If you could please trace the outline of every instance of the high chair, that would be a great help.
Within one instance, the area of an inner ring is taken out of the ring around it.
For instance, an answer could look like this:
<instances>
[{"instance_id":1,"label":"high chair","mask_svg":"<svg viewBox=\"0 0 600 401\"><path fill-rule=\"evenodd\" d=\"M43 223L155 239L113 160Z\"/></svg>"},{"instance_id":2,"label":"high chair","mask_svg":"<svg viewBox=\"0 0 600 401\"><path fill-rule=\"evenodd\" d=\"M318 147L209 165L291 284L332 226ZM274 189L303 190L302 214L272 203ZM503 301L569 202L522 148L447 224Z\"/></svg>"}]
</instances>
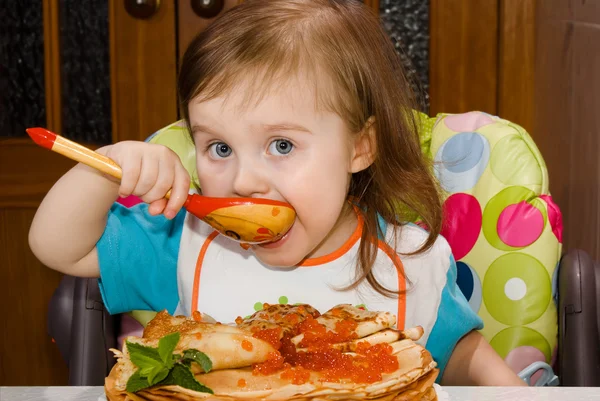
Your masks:
<instances>
[{"instance_id":1,"label":"high chair","mask_svg":"<svg viewBox=\"0 0 600 401\"><path fill-rule=\"evenodd\" d=\"M442 233L451 246L458 268L458 284L472 308L483 319L485 326L480 332L514 371L530 385L600 386L600 267L583 250L574 250L562 256L562 217L549 192L546 166L540 153L530 137L521 127L498 117L479 112L461 114L441 114L432 118L419 113L421 146L425 155L434 161L434 171L444 193L444 224ZM104 309L96 280L65 277L51 300L48 327L70 369L69 385L101 385L114 362L107 348L118 346L118 337L140 333L142 328L131 316L145 324L153 313L135 311L131 314L110 316ZM192 179L196 180L194 147L182 122L176 122L156 132L146 141L166 145L177 153ZM132 198L122 201L127 205L136 204L139 200Z\"/></svg>"}]
</instances>

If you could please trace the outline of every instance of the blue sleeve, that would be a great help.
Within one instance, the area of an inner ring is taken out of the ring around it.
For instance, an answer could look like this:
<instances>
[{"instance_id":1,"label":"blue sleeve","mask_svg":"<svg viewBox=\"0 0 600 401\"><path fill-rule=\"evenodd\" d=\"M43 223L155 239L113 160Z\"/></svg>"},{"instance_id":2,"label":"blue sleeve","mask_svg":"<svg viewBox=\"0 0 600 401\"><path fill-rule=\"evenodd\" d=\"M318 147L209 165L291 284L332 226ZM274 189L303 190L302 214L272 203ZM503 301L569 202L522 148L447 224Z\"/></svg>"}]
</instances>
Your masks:
<instances>
[{"instance_id":1,"label":"blue sleeve","mask_svg":"<svg viewBox=\"0 0 600 401\"><path fill-rule=\"evenodd\" d=\"M149 310L158 311L166 309L173 314L179 300L177 284L177 260L181 235L185 213L183 209L174 219L169 220L162 216L153 216L148 213L148 204L141 203L130 208L115 203L109 213L106 228L97 245L100 272L99 287L107 310L112 314L127 312L134 310Z\"/></svg>"},{"instance_id":2,"label":"blue sleeve","mask_svg":"<svg viewBox=\"0 0 600 401\"><path fill-rule=\"evenodd\" d=\"M433 327L427 342L426 347L432 355L438 366L440 373L436 381L439 383L443 375L445 368L456 345L461 338L472 330L478 330L483 328L483 322L479 316L472 310L457 283L457 267L453 256L450 256L450 264L447 274L447 279L445 287L443 288L441 300L436 321Z\"/></svg>"}]
</instances>

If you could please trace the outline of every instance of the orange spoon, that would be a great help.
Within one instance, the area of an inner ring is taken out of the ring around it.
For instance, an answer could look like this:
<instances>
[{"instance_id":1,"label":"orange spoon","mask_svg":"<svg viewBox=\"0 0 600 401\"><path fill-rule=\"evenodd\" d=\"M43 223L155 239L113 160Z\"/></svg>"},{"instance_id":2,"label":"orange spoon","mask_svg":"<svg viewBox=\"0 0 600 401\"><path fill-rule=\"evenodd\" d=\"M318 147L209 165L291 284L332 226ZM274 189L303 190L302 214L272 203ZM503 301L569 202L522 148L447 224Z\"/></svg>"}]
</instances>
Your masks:
<instances>
[{"instance_id":1,"label":"orange spoon","mask_svg":"<svg viewBox=\"0 0 600 401\"><path fill-rule=\"evenodd\" d=\"M221 233L239 242L253 244L272 242L282 237L292 227L296 216L295 211L289 204L275 200L251 198L219 198L207 197L195 194L189 194L184 206L188 212L204 221ZM122 170L113 160L43 128L30 128L26 130L36 144L89 166L118 179L122 178ZM164 197L169 198L170 190Z\"/></svg>"}]
</instances>

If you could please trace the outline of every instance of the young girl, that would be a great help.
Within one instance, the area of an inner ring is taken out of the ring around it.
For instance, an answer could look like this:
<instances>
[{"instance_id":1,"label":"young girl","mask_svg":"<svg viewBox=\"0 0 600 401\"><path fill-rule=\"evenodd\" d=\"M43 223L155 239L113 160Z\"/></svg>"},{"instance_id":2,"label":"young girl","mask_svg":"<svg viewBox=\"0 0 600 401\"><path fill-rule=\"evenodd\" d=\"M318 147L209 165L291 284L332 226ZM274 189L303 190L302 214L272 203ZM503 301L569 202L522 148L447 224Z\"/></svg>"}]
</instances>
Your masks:
<instances>
[{"instance_id":1,"label":"young girl","mask_svg":"<svg viewBox=\"0 0 600 401\"><path fill-rule=\"evenodd\" d=\"M456 266L447 242L439 236L442 217L440 197L429 166L421 155L409 88L397 56L377 17L357 0L248 0L224 14L191 43L182 61L178 84L182 111L196 150L198 183L204 195L215 197L259 197L289 202L297 211L297 221L280 241L245 249L181 209L191 182L178 157L165 147L139 142L121 142L98 150L116 161L124 171L120 184L85 166L79 164L58 181L40 206L31 228L30 247L43 263L68 275L98 277L105 303L111 314L143 309L190 315L197 310L221 322L233 322L238 315L250 315L264 303L308 303L323 311L341 302L396 314L398 328L420 325L425 331L422 341L438 363L443 384L524 385L476 331L483 326L456 285ZM133 194L147 202L128 209L114 203L117 197ZM418 215L430 232L406 223ZM163 196L172 187L172 196L168 202Z\"/></svg>"}]
</instances>

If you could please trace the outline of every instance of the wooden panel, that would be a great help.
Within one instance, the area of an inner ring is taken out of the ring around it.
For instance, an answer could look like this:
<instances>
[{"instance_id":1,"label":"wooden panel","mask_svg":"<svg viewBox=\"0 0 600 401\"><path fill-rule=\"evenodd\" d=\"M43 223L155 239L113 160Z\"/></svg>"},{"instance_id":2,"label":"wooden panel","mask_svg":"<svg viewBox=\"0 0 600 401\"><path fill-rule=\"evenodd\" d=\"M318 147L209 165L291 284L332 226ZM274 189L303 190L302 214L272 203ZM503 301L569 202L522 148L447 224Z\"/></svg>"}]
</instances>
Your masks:
<instances>
[{"instance_id":1,"label":"wooden panel","mask_svg":"<svg viewBox=\"0 0 600 401\"><path fill-rule=\"evenodd\" d=\"M208 19L197 16L192 8L190 0L178 0L178 29L179 45L178 47L179 59L182 57L189 44L196 35L207 27L216 17ZM224 0L224 5L223 12L243 2L243 0ZM364 0L364 3L374 10L378 15L379 11L379 0Z\"/></svg>"},{"instance_id":2,"label":"wooden panel","mask_svg":"<svg viewBox=\"0 0 600 401\"><path fill-rule=\"evenodd\" d=\"M440 112L453 113L480 110L493 114L497 114L498 38L498 18L499 0L430 0L430 114L434 115Z\"/></svg>"},{"instance_id":3,"label":"wooden panel","mask_svg":"<svg viewBox=\"0 0 600 401\"><path fill-rule=\"evenodd\" d=\"M572 127L573 112L572 107L571 73L572 67L571 55L572 27L569 22L552 20L544 18L547 6L542 1L538 5L538 12L535 73L535 93L536 105L534 113L532 136L541 152L547 165L550 183L550 191L555 201L562 210L565 227L565 251L570 236L568 211L569 205L571 159Z\"/></svg>"},{"instance_id":4,"label":"wooden panel","mask_svg":"<svg viewBox=\"0 0 600 401\"><path fill-rule=\"evenodd\" d=\"M561 21L571 21L574 16L574 11L575 3L581 2L581 0L537 0L538 5L537 8L536 13L538 21L546 21L550 20Z\"/></svg>"},{"instance_id":5,"label":"wooden panel","mask_svg":"<svg viewBox=\"0 0 600 401\"><path fill-rule=\"evenodd\" d=\"M585 2L569 0L537 0L537 17L535 87L536 110L534 116L534 137L547 163L550 181L550 190L563 213L564 229L564 250L579 248L589 252L595 260L600 260L600 162L598 158L600 151L600 117L597 112L600 106L600 1Z\"/></svg>"},{"instance_id":6,"label":"wooden panel","mask_svg":"<svg viewBox=\"0 0 600 401\"><path fill-rule=\"evenodd\" d=\"M379 12L379 0L364 0L364 3L372 9L378 16Z\"/></svg>"},{"instance_id":7,"label":"wooden panel","mask_svg":"<svg viewBox=\"0 0 600 401\"><path fill-rule=\"evenodd\" d=\"M600 108L600 8L598 8L595 25L590 24L592 9L588 15L586 23L574 24L572 62L573 67L572 84L573 96L571 100L574 113L570 134L571 146L571 157L570 182L567 232L569 237L569 246L583 249L590 253L596 260L600 260L600 159L600 116L598 112Z\"/></svg>"},{"instance_id":8,"label":"wooden panel","mask_svg":"<svg viewBox=\"0 0 600 401\"><path fill-rule=\"evenodd\" d=\"M190 0L178 0L178 40L179 58L182 57L189 44L196 35L207 27L216 17L208 19L199 17L192 8ZM223 11L229 9L242 2L241 0L224 0L224 6Z\"/></svg>"},{"instance_id":9,"label":"wooden panel","mask_svg":"<svg viewBox=\"0 0 600 401\"><path fill-rule=\"evenodd\" d=\"M60 52L59 9L58 0L43 0L43 7L44 31L44 57L45 87L46 127L50 130L58 133L62 133L61 90L61 81Z\"/></svg>"},{"instance_id":10,"label":"wooden panel","mask_svg":"<svg viewBox=\"0 0 600 401\"><path fill-rule=\"evenodd\" d=\"M143 140L152 133L177 119L176 72L177 65L176 20L175 5L174 1L162 1L156 14L146 20L133 18L127 12L122 1L111 1L109 10L111 75L111 88L113 141L120 141L128 139Z\"/></svg>"},{"instance_id":11,"label":"wooden panel","mask_svg":"<svg viewBox=\"0 0 600 401\"><path fill-rule=\"evenodd\" d=\"M56 180L76 163L63 156L40 147L28 138L12 139L0 141L0 208L36 208Z\"/></svg>"},{"instance_id":12,"label":"wooden panel","mask_svg":"<svg viewBox=\"0 0 600 401\"><path fill-rule=\"evenodd\" d=\"M574 1L572 5L573 12L575 20L579 22L584 22L596 25L600 24L600 1L596 0L591 0L585 1Z\"/></svg>"},{"instance_id":13,"label":"wooden panel","mask_svg":"<svg viewBox=\"0 0 600 401\"><path fill-rule=\"evenodd\" d=\"M41 265L29 250L27 239L29 229L35 210L26 208L14 209L0 208L0 251L2 263L0 270L0 313L2 324L0 346L0 385L66 385L68 380L68 372L66 364L62 359L55 344L51 340L47 333L47 307L50 297L60 281L62 275Z\"/></svg>"},{"instance_id":14,"label":"wooden panel","mask_svg":"<svg viewBox=\"0 0 600 401\"><path fill-rule=\"evenodd\" d=\"M499 27L498 92L498 115L522 126L531 133L533 126L534 100L535 43L535 0L501 0L500 4Z\"/></svg>"}]
</instances>

